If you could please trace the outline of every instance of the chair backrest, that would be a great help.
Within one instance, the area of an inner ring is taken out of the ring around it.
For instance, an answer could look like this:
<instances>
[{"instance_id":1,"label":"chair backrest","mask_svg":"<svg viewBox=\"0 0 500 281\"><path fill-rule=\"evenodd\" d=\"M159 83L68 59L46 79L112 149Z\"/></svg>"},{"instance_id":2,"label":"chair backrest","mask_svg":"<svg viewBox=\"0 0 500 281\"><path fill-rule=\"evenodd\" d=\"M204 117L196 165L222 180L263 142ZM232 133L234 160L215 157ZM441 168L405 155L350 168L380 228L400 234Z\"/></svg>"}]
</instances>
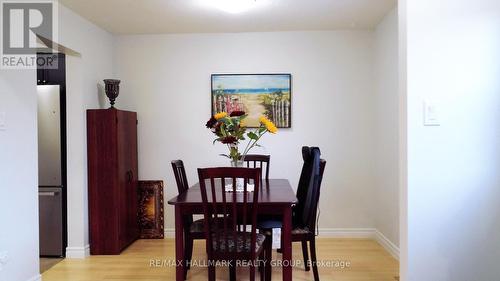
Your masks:
<instances>
[{"instance_id":1,"label":"chair backrest","mask_svg":"<svg viewBox=\"0 0 500 281\"><path fill-rule=\"evenodd\" d=\"M250 154L241 159L246 162L246 167L251 168L260 168L262 169L261 176L265 175L265 179L267 180L269 179L270 159L270 155L268 155ZM265 165L265 171L264 168L264 163Z\"/></svg>"},{"instance_id":2,"label":"chair backrest","mask_svg":"<svg viewBox=\"0 0 500 281\"><path fill-rule=\"evenodd\" d=\"M179 195L183 193L189 189L189 185L187 179L184 165L182 160L172 160L171 163L175 178ZM188 215L183 217L183 221L184 227L188 232L193 221L193 217L192 215Z\"/></svg>"},{"instance_id":3,"label":"chair backrest","mask_svg":"<svg viewBox=\"0 0 500 281\"><path fill-rule=\"evenodd\" d=\"M241 168L226 167L222 168L212 168L198 169L198 172L204 212L205 234L208 256L213 257L241 258L242 255L248 254L249 258L255 258L257 213L260 182L260 174L261 170L257 168ZM244 192L236 192L237 178L244 180ZM238 225L251 225L251 232L238 232ZM254 183L254 192L247 192L248 183ZM226 192L225 188L228 183L233 192ZM249 248L242 248L237 245L249 245ZM236 237L241 238L236 241Z\"/></svg>"},{"instance_id":4,"label":"chair backrest","mask_svg":"<svg viewBox=\"0 0 500 281\"><path fill-rule=\"evenodd\" d=\"M304 209L302 213L302 220L301 225L307 227L310 231L314 231L316 227L316 221L320 195L320 191L324 169L326 165L326 160L321 159L318 168L315 164L314 172L310 187L306 201L304 205Z\"/></svg>"},{"instance_id":5,"label":"chair backrest","mask_svg":"<svg viewBox=\"0 0 500 281\"><path fill-rule=\"evenodd\" d=\"M326 164L326 160L320 158L321 154L319 148L315 147L304 147L303 150L304 165L299 183L299 186L297 192L298 203L294 211L294 225L302 227L308 227L312 232L315 228L316 224L316 217L320 194L320 189L323 175Z\"/></svg>"},{"instance_id":6,"label":"chair backrest","mask_svg":"<svg viewBox=\"0 0 500 281\"><path fill-rule=\"evenodd\" d=\"M297 218L302 217L302 213L306 199L310 181L312 173L313 165L311 150L313 148L306 146L302 146L302 152L303 164L299 181L297 189L296 196L298 200L296 205L294 208L294 223Z\"/></svg>"},{"instance_id":7,"label":"chair backrest","mask_svg":"<svg viewBox=\"0 0 500 281\"><path fill-rule=\"evenodd\" d=\"M171 163L175 178L177 186L178 192L178 194L181 194L188 190L189 187L185 171L184 165L182 160L172 160Z\"/></svg>"}]
</instances>

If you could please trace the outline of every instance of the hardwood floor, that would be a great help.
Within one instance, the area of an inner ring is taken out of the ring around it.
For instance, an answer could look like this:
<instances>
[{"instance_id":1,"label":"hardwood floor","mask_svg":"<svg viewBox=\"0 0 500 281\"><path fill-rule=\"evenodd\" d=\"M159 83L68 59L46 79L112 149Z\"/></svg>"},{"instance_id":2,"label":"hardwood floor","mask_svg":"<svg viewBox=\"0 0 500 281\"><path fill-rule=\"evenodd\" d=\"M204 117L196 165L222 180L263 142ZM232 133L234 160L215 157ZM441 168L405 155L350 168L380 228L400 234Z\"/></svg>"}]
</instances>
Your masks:
<instances>
[{"instance_id":1,"label":"hardwood floor","mask_svg":"<svg viewBox=\"0 0 500 281\"><path fill-rule=\"evenodd\" d=\"M43 274L43 281L114 281L125 280L148 281L175 280L175 266L170 264L175 260L173 238L164 240L140 240L136 242L118 256L92 256L84 260L66 259L54 266ZM375 241L364 239L318 239L317 244L318 260L325 265L319 268L320 277L321 281L394 281L399 269L398 262ZM200 266L193 266L188 275L188 280L207 280L207 270L203 267L205 262L204 241L196 241L192 260ZM304 267L302 264L295 266L293 272L294 280L313 280L312 270L308 272L304 271ZM300 244L294 243L293 254L294 260L302 261L302 254ZM227 268L217 268L217 280L229 280ZM237 268L238 280L248 280L248 270L245 268ZM281 280L281 271L279 267L273 267L273 280ZM339 261L350 262L350 267L340 268ZM274 251L273 256L274 260L280 260L281 256Z\"/></svg>"},{"instance_id":2,"label":"hardwood floor","mask_svg":"<svg viewBox=\"0 0 500 281\"><path fill-rule=\"evenodd\" d=\"M42 273L46 271L64 259L60 258L48 258L42 257L44 258L40 258L40 273Z\"/></svg>"}]
</instances>

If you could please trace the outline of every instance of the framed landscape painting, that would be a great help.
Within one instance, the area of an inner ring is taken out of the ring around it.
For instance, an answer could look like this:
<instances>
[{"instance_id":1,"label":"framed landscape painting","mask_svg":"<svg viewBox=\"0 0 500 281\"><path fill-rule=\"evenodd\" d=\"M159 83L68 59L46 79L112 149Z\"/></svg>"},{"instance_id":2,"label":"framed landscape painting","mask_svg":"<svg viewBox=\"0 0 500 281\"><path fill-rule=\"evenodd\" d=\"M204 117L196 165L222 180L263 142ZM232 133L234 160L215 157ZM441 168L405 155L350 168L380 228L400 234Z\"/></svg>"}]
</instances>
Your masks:
<instances>
[{"instance_id":1,"label":"framed landscape painting","mask_svg":"<svg viewBox=\"0 0 500 281\"><path fill-rule=\"evenodd\" d=\"M163 199L164 195L163 190L163 181L153 181L149 180L147 181L138 181L139 189L139 203L138 218L140 229L140 239L164 239L164 210Z\"/></svg>"},{"instance_id":2,"label":"framed landscape painting","mask_svg":"<svg viewBox=\"0 0 500 281\"><path fill-rule=\"evenodd\" d=\"M280 128L291 128L291 74L213 74L211 78L212 104L212 114L219 112L245 111L249 116L245 119L245 124L249 127L259 127L259 117L265 115L271 120Z\"/></svg>"}]
</instances>

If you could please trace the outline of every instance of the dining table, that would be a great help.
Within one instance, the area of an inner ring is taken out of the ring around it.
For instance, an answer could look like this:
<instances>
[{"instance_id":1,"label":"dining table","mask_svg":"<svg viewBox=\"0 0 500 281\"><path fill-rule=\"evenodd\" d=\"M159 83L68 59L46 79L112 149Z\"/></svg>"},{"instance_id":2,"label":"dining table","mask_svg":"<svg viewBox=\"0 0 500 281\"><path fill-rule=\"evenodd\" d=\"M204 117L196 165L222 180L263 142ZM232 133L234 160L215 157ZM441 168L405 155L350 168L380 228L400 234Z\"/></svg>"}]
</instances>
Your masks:
<instances>
[{"instance_id":1,"label":"dining table","mask_svg":"<svg viewBox=\"0 0 500 281\"><path fill-rule=\"evenodd\" d=\"M283 281L292 281L292 243L291 239L292 225L292 207L297 201L295 193L287 179L270 179L266 180L262 180L259 191L258 202L258 216L272 216L281 219L282 227L282 260L280 264L282 267L282 275ZM176 271L176 281L184 281L184 268L185 264L184 249L184 226L183 222L185 217L190 215L203 214L203 205L200 187L198 182L186 191L174 197L168 201L168 204L173 205L175 210L175 241ZM237 196L235 200L243 202L243 196ZM223 191L218 190L217 195ZM211 202L210 195L207 200ZM220 184L217 188L222 188Z\"/></svg>"}]
</instances>

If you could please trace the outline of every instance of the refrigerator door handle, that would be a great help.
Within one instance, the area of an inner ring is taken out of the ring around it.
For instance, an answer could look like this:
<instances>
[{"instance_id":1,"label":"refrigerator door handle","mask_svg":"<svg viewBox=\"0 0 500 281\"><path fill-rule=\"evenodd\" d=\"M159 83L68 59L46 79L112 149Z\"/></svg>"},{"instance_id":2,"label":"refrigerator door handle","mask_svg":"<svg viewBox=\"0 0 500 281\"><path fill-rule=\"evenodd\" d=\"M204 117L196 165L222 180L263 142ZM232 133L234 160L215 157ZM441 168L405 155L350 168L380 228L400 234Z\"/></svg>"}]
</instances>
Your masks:
<instances>
[{"instance_id":1,"label":"refrigerator door handle","mask_svg":"<svg viewBox=\"0 0 500 281\"><path fill-rule=\"evenodd\" d=\"M47 192L41 191L43 192L38 192L39 196L55 196L59 195L59 192Z\"/></svg>"}]
</instances>

